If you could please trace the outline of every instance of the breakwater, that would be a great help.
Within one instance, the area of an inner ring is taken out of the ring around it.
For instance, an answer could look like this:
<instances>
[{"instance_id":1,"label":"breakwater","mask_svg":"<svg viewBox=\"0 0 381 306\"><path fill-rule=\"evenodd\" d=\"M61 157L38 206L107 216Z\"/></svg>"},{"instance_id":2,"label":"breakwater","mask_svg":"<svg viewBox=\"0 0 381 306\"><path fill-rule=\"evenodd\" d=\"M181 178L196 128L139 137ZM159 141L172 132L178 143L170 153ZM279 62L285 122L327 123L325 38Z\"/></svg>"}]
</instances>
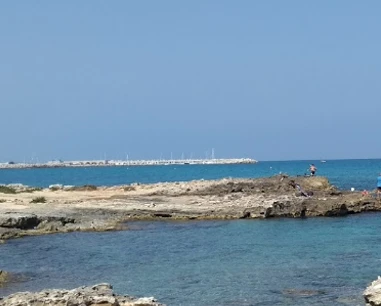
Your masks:
<instances>
[{"instance_id":1,"label":"breakwater","mask_svg":"<svg viewBox=\"0 0 381 306\"><path fill-rule=\"evenodd\" d=\"M52 161L44 163L16 163L12 162L6 163L0 163L0 169L45 168L75 167L94 167L101 166L99 167L110 166L152 166L156 165L160 166L167 165L205 165L212 164L210 165L235 164L253 164L258 162L254 159L248 158L232 158L230 159L191 159L169 160L99 160L77 161Z\"/></svg>"}]
</instances>

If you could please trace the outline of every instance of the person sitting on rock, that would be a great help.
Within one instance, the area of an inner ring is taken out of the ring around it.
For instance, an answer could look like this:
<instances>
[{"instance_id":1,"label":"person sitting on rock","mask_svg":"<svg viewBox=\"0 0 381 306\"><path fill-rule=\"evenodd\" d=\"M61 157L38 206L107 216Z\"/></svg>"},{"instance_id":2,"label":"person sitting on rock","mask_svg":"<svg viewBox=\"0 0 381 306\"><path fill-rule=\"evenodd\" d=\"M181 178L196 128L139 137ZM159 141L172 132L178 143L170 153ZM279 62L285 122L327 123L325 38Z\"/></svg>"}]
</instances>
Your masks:
<instances>
[{"instance_id":1,"label":"person sitting on rock","mask_svg":"<svg viewBox=\"0 0 381 306\"><path fill-rule=\"evenodd\" d=\"M317 167L313 164L311 164L309 169L310 171L310 175L313 176L314 176L317 170Z\"/></svg>"},{"instance_id":2,"label":"person sitting on rock","mask_svg":"<svg viewBox=\"0 0 381 306\"><path fill-rule=\"evenodd\" d=\"M293 187L293 188L298 190L302 196L309 197L311 196L303 190L302 187L293 180L291 180L289 184Z\"/></svg>"}]
</instances>

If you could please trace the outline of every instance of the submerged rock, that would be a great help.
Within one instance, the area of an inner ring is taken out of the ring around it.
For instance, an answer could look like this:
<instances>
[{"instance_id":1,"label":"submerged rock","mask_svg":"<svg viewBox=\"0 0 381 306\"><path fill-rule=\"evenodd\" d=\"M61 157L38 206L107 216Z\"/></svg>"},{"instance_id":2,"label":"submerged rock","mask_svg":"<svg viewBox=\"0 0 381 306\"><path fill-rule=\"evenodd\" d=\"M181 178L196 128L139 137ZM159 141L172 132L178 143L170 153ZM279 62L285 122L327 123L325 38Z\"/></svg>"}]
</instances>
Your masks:
<instances>
[{"instance_id":1,"label":"submerged rock","mask_svg":"<svg viewBox=\"0 0 381 306\"><path fill-rule=\"evenodd\" d=\"M10 277L10 274L8 272L1 270L0 271L0 286L4 283L8 282Z\"/></svg>"},{"instance_id":2,"label":"submerged rock","mask_svg":"<svg viewBox=\"0 0 381 306\"><path fill-rule=\"evenodd\" d=\"M23 306L60 305L81 306L87 305L98 306L165 306L152 297L146 298L137 298L129 296L115 295L111 285L106 283L88 287L82 287L71 290L52 289L39 292L24 292L16 293L0 299L0 306Z\"/></svg>"},{"instance_id":3,"label":"submerged rock","mask_svg":"<svg viewBox=\"0 0 381 306\"><path fill-rule=\"evenodd\" d=\"M286 289L281 292L285 295L289 295L303 297L307 297L324 294L325 292L321 290L317 290L299 289Z\"/></svg>"}]
</instances>

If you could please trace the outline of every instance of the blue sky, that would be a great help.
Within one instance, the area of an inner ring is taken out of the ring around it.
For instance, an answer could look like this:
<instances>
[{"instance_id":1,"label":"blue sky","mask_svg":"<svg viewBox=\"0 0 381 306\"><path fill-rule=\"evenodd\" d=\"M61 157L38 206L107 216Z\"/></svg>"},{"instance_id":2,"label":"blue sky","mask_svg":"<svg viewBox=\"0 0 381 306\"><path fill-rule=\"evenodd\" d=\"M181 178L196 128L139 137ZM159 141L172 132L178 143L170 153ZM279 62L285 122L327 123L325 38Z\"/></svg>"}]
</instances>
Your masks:
<instances>
[{"instance_id":1,"label":"blue sky","mask_svg":"<svg viewBox=\"0 0 381 306\"><path fill-rule=\"evenodd\" d=\"M250 157L261 160L362 158L381 158L381 144L378 131L381 113L381 78L380 1L353 1L349 0L323 1L206 1L89 1L8 1L0 4L0 72L1 140L0 161L17 160L83 159L114 158L153 158L188 155L204 157L207 150L214 148L217 157Z\"/></svg>"}]
</instances>

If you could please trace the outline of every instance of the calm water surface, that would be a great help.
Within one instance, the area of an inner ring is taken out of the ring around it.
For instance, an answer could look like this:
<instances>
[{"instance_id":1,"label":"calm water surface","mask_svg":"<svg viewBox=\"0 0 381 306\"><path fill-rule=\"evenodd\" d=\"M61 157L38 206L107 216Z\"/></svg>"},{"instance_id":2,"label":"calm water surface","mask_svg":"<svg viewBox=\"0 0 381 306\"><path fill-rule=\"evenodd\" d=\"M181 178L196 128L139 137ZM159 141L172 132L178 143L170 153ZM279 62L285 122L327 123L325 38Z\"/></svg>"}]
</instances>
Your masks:
<instances>
[{"instance_id":1,"label":"calm water surface","mask_svg":"<svg viewBox=\"0 0 381 306\"><path fill-rule=\"evenodd\" d=\"M6 287L0 288L0 296L22 290L35 290L54 287L71 288L87 284L111 282L118 293L130 294L140 296L154 296L169 305L274 305L363 305L361 294L365 287L381 273L381 214L363 214L342 218L331 218L268 220L263 221L255 220L180 222L140 222L130 224L131 231L99 233L81 233L61 234L12 240L0 246L0 268L25 275L26 281ZM297 293L303 290L312 290L313 295L309 296Z\"/></svg>"}]
</instances>

